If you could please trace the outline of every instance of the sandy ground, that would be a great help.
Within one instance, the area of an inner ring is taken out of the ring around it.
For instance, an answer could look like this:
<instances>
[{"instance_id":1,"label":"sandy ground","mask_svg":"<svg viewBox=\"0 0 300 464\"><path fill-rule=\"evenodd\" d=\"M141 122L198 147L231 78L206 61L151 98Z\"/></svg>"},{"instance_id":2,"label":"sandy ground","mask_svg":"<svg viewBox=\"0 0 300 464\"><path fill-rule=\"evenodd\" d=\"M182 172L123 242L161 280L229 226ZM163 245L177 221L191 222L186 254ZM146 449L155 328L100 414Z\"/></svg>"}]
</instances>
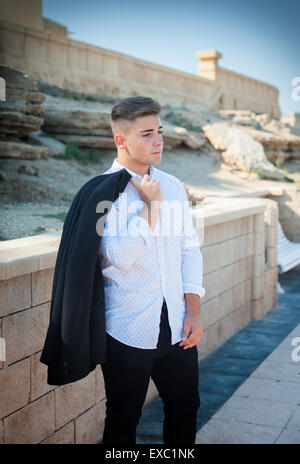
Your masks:
<instances>
[{"instance_id":1,"label":"sandy ground","mask_svg":"<svg viewBox=\"0 0 300 464\"><path fill-rule=\"evenodd\" d=\"M28 160L0 160L0 170L5 174L7 181L0 182L0 240L7 240L54 231L62 229L64 215L66 214L76 193L85 182L108 169L117 155L116 150L101 150L101 161L95 164L83 165L75 160L65 160L54 158L43 159L34 161ZM244 174L221 169L221 162L212 155L180 147L164 153L160 164L156 165L157 168L174 175L182 181L192 186L201 194L224 194L230 190L241 192L251 191L258 189L295 185L287 182L281 182L269 180L248 180L243 178ZM300 160L294 160L286 163L284 167L300 186ZM18 169L20 165L40 168L40 177L19 173ZM50 217L58 214L58 217Z\"/></svg>"}]
</instances>

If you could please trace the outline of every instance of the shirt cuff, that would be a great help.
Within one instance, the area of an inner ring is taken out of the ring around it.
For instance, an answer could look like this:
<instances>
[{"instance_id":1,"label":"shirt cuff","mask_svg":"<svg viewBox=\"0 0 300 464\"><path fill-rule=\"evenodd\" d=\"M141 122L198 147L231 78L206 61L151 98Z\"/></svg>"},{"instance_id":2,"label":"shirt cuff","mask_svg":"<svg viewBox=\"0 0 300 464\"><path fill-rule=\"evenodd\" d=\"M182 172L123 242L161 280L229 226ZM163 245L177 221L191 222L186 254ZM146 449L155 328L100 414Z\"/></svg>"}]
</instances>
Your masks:
<instances>
[{"instance_id":1,"label":"shirt cuff","mask_svg":"<svg viewBox=\"0 0 300 464\"><path fill-rule=\"evenodd\" d=\"M142 236L147 246L148 247L152 246L153 241L152 230L149 224L145 219L138 215L133 217L130 221L128 225L128 230L130 235L135 237L138 236Z\"/></svg>"},{"instance_id":2,"label":"shirt cuff","mask_svg":"<svg viewBox=\"0 0 300 464\"><path fill-rule=\"evenodd\" d=\"M191 284L183 284L183 292L186 293L193 293L197 294L201 297L205 297L204 296L206 293L206 291L204 287Z\"/></svg>"}]
</instances>

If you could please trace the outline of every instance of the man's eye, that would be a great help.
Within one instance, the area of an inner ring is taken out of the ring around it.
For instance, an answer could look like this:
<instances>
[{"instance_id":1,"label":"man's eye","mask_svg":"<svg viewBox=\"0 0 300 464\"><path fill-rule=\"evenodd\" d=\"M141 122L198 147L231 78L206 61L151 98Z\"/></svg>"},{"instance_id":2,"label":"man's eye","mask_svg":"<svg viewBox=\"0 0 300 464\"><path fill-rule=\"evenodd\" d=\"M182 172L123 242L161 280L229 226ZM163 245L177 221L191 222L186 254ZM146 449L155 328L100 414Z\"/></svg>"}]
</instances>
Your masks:
<instances>
[{"instance_id":1,"label":"man's eye","mask_svg":"<svg viewBox=\"0 0 300 464\"><path fill-rule=\"evenodd\" d=\"M150 132L149 134L143 135L143 137L147 137L147 136L151 135ZM164 134L162 133L164 132L159 132L160 135Z\"/></svg>"}]
</instances>

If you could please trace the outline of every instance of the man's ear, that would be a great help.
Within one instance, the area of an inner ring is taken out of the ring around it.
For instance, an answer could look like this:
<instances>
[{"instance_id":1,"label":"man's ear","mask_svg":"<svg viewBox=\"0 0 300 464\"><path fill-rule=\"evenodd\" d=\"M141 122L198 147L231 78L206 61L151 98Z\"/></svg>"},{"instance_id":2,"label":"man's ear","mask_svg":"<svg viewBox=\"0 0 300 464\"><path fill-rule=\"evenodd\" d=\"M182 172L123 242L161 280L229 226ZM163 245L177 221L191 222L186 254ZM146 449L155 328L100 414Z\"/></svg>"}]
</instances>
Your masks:
<instances>
[{"instance_id":1,"label":"man's ear","mask_svg":"<svg viewBox=\"0 0 300 464\"><path fill-rule=\"evenodd\" d=\"M125 144L126 144L124 136L123 136L120 134L116 134L115 137L115 142L118 147L123 148L124 148Z\"/></svg>"}]
</instances>

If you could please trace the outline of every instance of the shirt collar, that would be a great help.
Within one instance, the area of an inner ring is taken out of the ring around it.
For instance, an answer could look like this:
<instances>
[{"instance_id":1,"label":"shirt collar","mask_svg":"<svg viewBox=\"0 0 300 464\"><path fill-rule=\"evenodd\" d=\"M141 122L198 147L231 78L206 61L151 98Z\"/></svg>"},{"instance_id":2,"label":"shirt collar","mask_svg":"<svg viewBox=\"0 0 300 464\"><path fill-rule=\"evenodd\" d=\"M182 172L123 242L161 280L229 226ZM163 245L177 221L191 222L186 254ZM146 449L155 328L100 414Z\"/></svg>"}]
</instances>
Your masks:
<instances>
[{"instance_id":1,"label":"shirt collar","mask_svg":"<svg viewBox=\"0 0 300 464\"><path fill-rule=\"evenodd\" d=\"M118 170L123 169L125 168L132 176L133 177L141 181L143 176L142 176L131 170L123 165L117 161L117 157L116 159L115 157L112 165L110 169L115 171ZM150 177L153 177L154 172L153 171L153 167L151 164L150 167L149 173Z\"/></svg>"}]
</instances>

